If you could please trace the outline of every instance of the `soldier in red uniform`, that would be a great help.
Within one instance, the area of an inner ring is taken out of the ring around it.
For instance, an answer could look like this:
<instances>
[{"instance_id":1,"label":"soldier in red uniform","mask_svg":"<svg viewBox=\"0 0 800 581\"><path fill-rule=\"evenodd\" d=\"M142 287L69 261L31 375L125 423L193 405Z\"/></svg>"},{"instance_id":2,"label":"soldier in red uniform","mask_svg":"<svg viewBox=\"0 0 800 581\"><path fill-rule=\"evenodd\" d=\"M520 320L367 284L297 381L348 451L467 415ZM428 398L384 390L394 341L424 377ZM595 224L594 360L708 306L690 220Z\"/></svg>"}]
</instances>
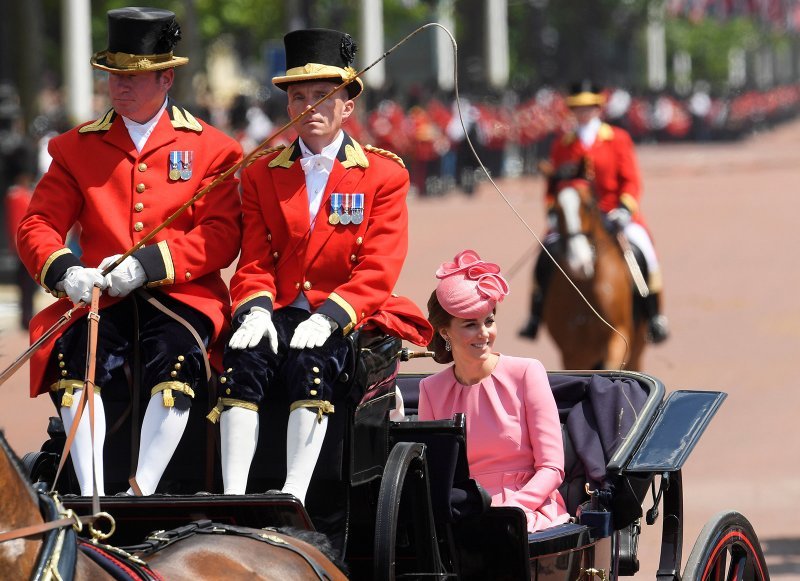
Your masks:
<instances>
[{"instance_id":1,"label":"soldier in red uniform","mask_svg":"<svg viewBox=\"0 0 800 581\"><path fill-rule=\"evenodd\" d=\"M209 372L207 353L227 325L230 302L228 290L219 272L235 259L240 246L241 208L235 177L222 182L106 276L100 272L170 216L193 195L241 159L241 149L235 141L196 118L167 95L174 81L174 68L189 61L172 53L181 33L172 11L150 8L123 8L108 11L108 49L92 56L92 67L109 73L108 86L113 108L94 122L84 124L48 142L52 164L35 189L30 208L18 229L18 248L27 269L44 288L61 299L35 317L31 325L31 341L35 341L74 303L89 301L93 285L102 287L96 373L95 456L98 492L104 495L103 448L105 433L104 397L118 390L129 393L123 371L137 344L142 363L140 387L150 395L142 423L137 470L128 493L153 494L182 436L194 392L205 389ZM67 429L73 424L83 384L87 344L86 311L77 311L66 329L31 358L31 395L51 392ZM83 495L92 494L92 455L87 412L83 414L71 454ZM82 227L80 260L65 245L66 234L76 222Z\"/></svg>"},{"instance_id":2,"label":"soldier in red uniform","mask_svg":"<svg viewBox=\"0 0 800 581\"><path fill-rule=\"evenodd\" d=\"M36 174L34 152L26 142L11 150L5 160L6 173L11 183L5 198L6 230L9 240L9 247L15 254L17 264L16 269L16 283L19 289L20 321L20 328L27 330L33 315L34 298L38 285L28 273L18 256L16 249L16 231L29 206L32 195L32 187L33 179Z\"/></svg>"},{"instance_id":3,"label":"soldier in red uniform","mask_svg":"<svg viewBox=\"0 0 800 581\"><path fill-rule=\"evenodd\" d=\"M611 227L620 230L642 252L647 265L649 294L644 305L648 323L649 339L655 343L663 342L668 336L667 318L659 313L660 293L662 286L660 266L640 209L641 183L632 140L625 130L609 125L601 120L601 108L605 100L601 92L589 82L585 81L574 86L566 101L576 120L575 129L564 134L553 143L550 157L554 172L567 164L579 165L585 159L594 172L593 184L599 208L604 212ZM549 258L541 253L534 270L534 288L532 297L530 318L520 332L523 337L536 338L545 294L552 268ZM553 183L549 183L546 198L548 207L552 206L555 193ZM548 234L548 243L555 242L555 232Z\"/></svg>"},{"instance_id":4,"label":"soldier in red uniform","mask_svg":"<svg viewBox=\"0 0 800 581\"><path fill-rule=\"evenodd\" d=\"M294 30L285 36L287 74L273 78L274 85L287 92L290 118L309 111L297 124L299 138L289 146L270 151L247 168L242 174L244 231L241 256L231 286L234 331L224 357L225 373L219 378L225 392L208 418L220 419L224 493L244 494L258 436L259 406L268 390L285 390L291 402L287 432L287 474L283 490L304 501L334 407L331 402L334 385L342 373L348 352L347 335L357 328L376 327L382 331L424 345L432 331L417 307L410 300L391 295L407 253L407 210L405 201L410 179L401 159L392 153L359 144L341 128L353 113L356 99L363 87L359 78L315 108L310 107L355 71L351 68L356 46L349 35L329 29Z\"/></svg>"}]
</instances>

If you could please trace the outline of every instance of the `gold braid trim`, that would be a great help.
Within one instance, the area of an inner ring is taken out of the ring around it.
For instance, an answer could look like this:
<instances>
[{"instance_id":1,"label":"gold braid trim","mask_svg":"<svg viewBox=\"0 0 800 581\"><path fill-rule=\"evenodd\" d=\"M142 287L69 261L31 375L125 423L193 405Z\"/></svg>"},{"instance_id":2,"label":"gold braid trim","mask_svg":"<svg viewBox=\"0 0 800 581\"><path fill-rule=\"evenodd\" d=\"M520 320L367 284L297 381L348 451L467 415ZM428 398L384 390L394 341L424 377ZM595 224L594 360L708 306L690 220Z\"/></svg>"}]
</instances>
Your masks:
<instances>
[{"instance_id":1,"label":"gold braid trim","mask_svg":"<svg viewBox=\"0 0 800 581\"><path fill-rule=\"evenodd\" d=\"M78 131L80 134L92 132L106 131L110 129L113 120L116 114L115 110L112 108L105 113L102 117L93 122L82 127Z\"/></svg>"},{"instance_id":2,"label":"gold braid trim","mask_svg":"<svg viewBox=\"0 0 800 581\"><path fill-rule=\"evenodd\" d=\"M330 414L334 413L334 405L328 401L322 400L298 400L290 405L290 412L302 408L317 408L317 419L318 423L321 423L323 414Z\"/></svg>"},{"instance_id":3,"label":"gold braid trim","mask_svg":"<svg viewBox=\"0 0 800 581\"><path fill-rule=\"evenodd\" d=\"M291 158L294 151L294 146L290 146L282 149L281 153L271 160L267 166L271 168L276 167L290 168L294 163Z\"/></svg>"},{"instance_id":4,"label":"gold braid trim","mask_svg":"<svg viewBox=\"0 0 800 581\"><path fill-rule=\"evenodd\" d=\"M406 167L402 159L397 155L390 151L383 149L378 148L368 144L364 146L364 149L368 151L396 161L400 166L404 168Z\"/></svg>"},{"instance_id":5,"label":"gold braid trim","mask_svg":"<svg viewBox=\"0 0 800 581\"><path fill-rule=\"evenodd\" d=\"M70 379L63 379L63 378L49 386L51 391L56 392L64 390L61 401L61 407L71 407L74 402L74 390L83 389L85 384L84 380ZM95 394L99 395L101 392L101 388L95 384L94 389Z\"/></svg>"},{"instance_id":6,"label":"gold braid trim","mask_svg":"<svg viewBox=\"0 0 800 581\"><path fill-rule=\"evenodd\" d=\"M163 394L163 403L165 407L174 407L174 402L173 391L183 393L191 398L195 398L195 394L192 388L187 383L176 381L169 381L165 382L161 382L151 389L151 397L160 392Z\"/></svg>"},{"instance_id":7,"label":"gold braid trim","mask_svg":"<svg viewBox=\"0 0 800 581\"><path fill-rule=\"evenodd\" d=\"M269 154L285 149L287 147L283 144L281 144L273 147L269 147L259 151L253 155L246 165L248 167L257 160L262 157Z\"/></svg>"},{"instance_id":8,"label":"gold braid trim","mask_svg":"<svg viewBox=\"0 0 800 581\"><path fill-rule=\"evenodd\" d=\"M39 281L43 288L58 299L67 296L65 292L60 291L47 287L44 281L47 276L48 271L54 261L58 258L66 254L72 254L71 250L67 248L63 248L52 253L47 259L39 275Z\"/></svg>"},{"instance_id":9,"label":"gold braid trim","mask_svg":"<svg viewBox=\"0 0 800 581\"><path fill-rule=\"evenodd\" d=\"M206 418L212 423L217 423L225 407L241 407L241 408L257 412L259 411L258 405L247 401L230 398L225 398L219 397L217 404L207 415Z\"/></svg>"},{"instance_id":10,"label":"gold braid trim","mask_svg":"<svg viewBox=\"0 0 800 581\"><path fill-rule=\"evenodd\" d=\"M171 123L174 128L179 129L185 129L199 133L202 133L203 129L202 125L197 120L193 115L186 110L173 105L172 110L172 116Z\"/></svg>"}]
</instances>

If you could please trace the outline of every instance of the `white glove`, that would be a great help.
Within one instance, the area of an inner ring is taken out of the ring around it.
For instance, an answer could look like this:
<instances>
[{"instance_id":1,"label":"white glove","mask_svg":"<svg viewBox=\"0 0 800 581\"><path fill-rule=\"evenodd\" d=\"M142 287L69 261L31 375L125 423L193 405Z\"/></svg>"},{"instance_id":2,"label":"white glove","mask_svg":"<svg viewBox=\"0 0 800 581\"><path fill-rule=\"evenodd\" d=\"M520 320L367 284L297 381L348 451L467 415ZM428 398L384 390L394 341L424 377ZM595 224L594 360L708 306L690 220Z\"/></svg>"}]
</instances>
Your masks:
<instances>
[{"instance_id":1,"label":"white glove","mask_svg":"<svg viewBox=\"0 0 800 581\"><path fill-rule=\"evenodd\" d=\"M106 281L102 275L101 270L96 268L87 268L79 266L74 266L67 269L64 278L55 285L57 290L65 292L75 305L81 302L88 303L91 301L92 288L97 285L101 290L107 287Z\"/></svg>"},{"instance_id":2,"label":"white glove","mask_svg":"<svg viewBox=\"0 0 800 581\"><path fill-rule=\"evenodd\" d=\"M269 345L273 353L277 354L278 350L278 341L277 332L272 320L271 313L265 309L258 307L252 307L249 312L245 317L241 325L232 336L229 342L229 346L233 349L242 349L255 347L265 336L269 341Z\"/></svg>"},{"instance_id":3,"label":"white glove","mask_svg":"<svg viewBox=\"0 0 800 581\"><path fill-rule=\"evenodd\" d=\"M108 294L113 297L124 297L137 288L143 285L146 281L146 274L140 262L132 256L128 256L105 277L108 289ZM119 258L122 254L117 254L106 258L100 263L98 268L102 271L104 270Z\"/></svg>"},{"instance_id":4,"label":"white glove","mask_svg":"<svg viewBox=\"0 0 800 581\"><path fill-rule=\"evenodd\" d=\"M319 313L315 313L297 326L290 342L290 347L298 349L318 347L322 346L335 329L338 328L338 324L330 318L325 315Z\"/></svg>"},{"instance_id":5,"label":"white glove","mask_svg":"<svg viewBox=\"0 0 800 581\"><path fill-rule=\"evenodd\" d=\"M628 210L624 208L619 207L608 212L607 216L610 222L617 226L620 230L624 229L631 221L631 214Z\"/></svg>"}]
</instances>

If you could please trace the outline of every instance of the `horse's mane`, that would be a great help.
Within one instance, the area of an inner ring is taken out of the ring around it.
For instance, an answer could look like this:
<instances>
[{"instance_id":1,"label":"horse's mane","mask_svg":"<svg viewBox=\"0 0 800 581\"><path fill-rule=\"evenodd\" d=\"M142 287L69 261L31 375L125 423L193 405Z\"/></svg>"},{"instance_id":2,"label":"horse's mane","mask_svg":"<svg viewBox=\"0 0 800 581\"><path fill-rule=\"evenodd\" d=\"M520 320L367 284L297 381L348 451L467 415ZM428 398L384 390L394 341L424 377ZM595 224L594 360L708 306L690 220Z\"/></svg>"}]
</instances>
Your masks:
<instances>
[{"instance_id":1,"label":"horse's mane","mask_svg":"<svg viewBox=\"0 0 800 581\"><path fill-rule=\"evenodd\" d=\"M312 531L290 527L281 527L276 529L277 531L307 543L311 545L317 549L335 565L345 576L349 575L347 564L343 562L339 553L333 546L329 538L323 533L316 531Z\"/></svg>"},{"instance_id":2,"label":"horse's mane","mask_svg":"<svg viewBox=\"0 0 800 581\"><path fill-rule=\"evenodd\" d=\"M25 483L32 500L38 505L38 499L31 486L25 470L19 458L9 445L4 433L4 430L0 429L0 447L5 455L6 455L12 468L16 471L18 475Z\"/></svg>"}]
</instances>

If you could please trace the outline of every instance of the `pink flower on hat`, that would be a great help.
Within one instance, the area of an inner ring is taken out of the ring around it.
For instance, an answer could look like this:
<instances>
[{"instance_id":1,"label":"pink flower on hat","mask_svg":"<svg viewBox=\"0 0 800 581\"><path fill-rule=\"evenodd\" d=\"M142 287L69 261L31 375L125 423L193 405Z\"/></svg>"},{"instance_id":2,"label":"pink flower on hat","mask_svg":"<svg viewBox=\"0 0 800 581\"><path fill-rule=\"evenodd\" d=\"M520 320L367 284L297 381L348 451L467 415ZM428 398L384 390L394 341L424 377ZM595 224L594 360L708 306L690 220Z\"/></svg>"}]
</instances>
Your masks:
<instances>
[{"instance_id":1,"label":"pink flower on hat","mask_svg":"<svg viewBox=\"0 0 800 581\"><path fill-rule=\"evenodd\" d=\"M465 250L455 256L453 262L445 262L436 270L436 277L440 280L436 289L437 298L442 307L453 316L467 319L478 318L487 314L495 308L496 303L501 301L509 292L508 282L500 275L500 267L496 264L483 261L474 250Z\"/></svg>"}]
</instances>

